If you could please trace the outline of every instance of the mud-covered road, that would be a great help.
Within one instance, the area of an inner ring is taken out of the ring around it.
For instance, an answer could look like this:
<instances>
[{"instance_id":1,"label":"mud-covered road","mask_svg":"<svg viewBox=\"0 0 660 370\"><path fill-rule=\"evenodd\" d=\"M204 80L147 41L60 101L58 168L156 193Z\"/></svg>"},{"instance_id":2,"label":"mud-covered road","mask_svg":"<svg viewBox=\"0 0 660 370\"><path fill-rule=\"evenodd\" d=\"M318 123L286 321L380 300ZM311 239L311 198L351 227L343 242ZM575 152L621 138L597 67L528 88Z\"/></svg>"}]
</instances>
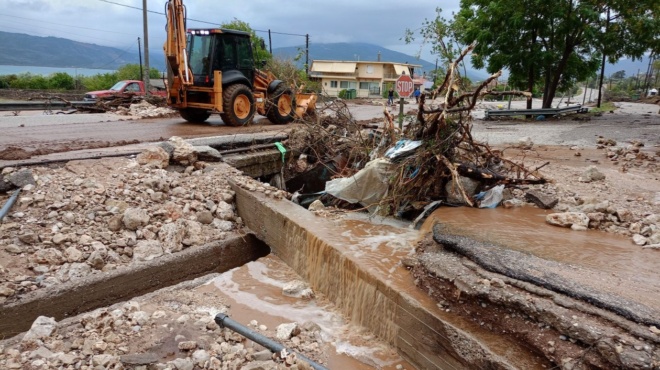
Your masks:
<instances>
[{"instance_id":1,"label":"mud-covered road","mask_svg":"<svg viewBox=\"0 0 660 370\"><path fill-rule=\"evenodd\" d=\"M259 118L253 125L242 127L227 127L218 116L211 117L208 122L197 124L187 122L180 118L159 118L139 119L111 114L103 114L45 115L34 112L24 112L16 116L6 113L0 116L0 160L24 159L31 154L35 155L84 149L118 146L143 142L163 141L173 136L188 138L254 133L270 131L277 132L287 129L292 126L281 126L273 124L265 118Z\"/></svg>"}]
</instances>

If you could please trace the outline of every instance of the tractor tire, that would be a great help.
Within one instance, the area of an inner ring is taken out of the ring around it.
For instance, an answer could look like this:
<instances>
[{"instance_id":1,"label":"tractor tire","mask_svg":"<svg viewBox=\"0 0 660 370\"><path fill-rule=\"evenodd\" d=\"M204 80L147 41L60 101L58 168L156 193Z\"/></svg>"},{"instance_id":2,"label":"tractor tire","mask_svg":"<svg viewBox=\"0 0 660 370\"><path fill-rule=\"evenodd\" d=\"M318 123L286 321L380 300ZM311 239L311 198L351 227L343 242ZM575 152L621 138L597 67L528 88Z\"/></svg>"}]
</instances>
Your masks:
<instances>
[{"instance_id":1,"label":"tractor tire","mask_svg":"<svg viewBox=\"0 0 660 370\"><path fill-rule=\"evenodd\" d=\"M181 117L187 121L193 123L198 123L205 122L209 118L211 113L207 110L195 108L185 108L179 110Z\"/></svg>"},{"instance_id":2,"label":"tractor tire","mask_svg":"<svg viewBox=\"0 0 660 370\"><path fill-rule=\"evenodd\" d=\"M240 84L234 84L236 85L231 85L224 89L223 94L223 113L220 115L224 123L230 126L241 126L250 122L254 116L256 108L254 96L252 92L247 86Z\"/></svg>"},{"instance_id":3,"label":"tractor tire","mask_svg":"<svg viewBox=\"0 0 660 370\"><path fill-rule=\"evenodd\" d=\"M295 95L291 89L286 87L284 84L280 84L270 96L267 101L266 114L267 117L272 123L280 125L291 123L295 118L295 110L296 106Z\"/></svg>"}]
</instances>

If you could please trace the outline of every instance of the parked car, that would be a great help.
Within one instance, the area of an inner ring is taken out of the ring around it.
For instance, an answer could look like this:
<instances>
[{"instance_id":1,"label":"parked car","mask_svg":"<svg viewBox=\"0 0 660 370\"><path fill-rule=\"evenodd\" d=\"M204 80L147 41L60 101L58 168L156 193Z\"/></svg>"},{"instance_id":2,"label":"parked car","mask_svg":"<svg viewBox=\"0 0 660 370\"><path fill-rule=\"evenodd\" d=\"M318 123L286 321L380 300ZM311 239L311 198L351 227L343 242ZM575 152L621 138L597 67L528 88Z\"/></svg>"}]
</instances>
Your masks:
<instances>
[{"instance_id":1,"label":"parked car","mask_svg":"<svg viewBox=\"0 0 660 370\"><path fill-rule=\"evenodd\" d=\"M108 90L91 91L86 93L83 100L86 101L95 101L99 99L106 99L112 97L124 97L134 95L145 95L145 86L143 81L135 80L123 80L118 82ZM166 97L166 90L155 88L151 90L151 94Z\"/></svg>"}]
</instances>

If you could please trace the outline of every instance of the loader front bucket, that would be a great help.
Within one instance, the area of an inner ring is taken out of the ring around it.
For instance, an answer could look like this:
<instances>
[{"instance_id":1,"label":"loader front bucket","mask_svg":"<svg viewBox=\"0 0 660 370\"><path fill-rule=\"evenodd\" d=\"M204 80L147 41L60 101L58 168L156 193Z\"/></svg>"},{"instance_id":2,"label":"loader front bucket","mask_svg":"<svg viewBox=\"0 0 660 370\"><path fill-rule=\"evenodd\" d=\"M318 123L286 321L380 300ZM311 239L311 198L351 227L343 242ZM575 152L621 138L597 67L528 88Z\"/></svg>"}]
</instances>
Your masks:
<instances>
[{"instance_id":1,"label":"loader front bucket","mask_svg":"<svg viewBox=\"0 0 660 370\"><path fill-rule=\"evenodd\" d=\"M317 97L316 93L296 93L296 108L295 115L296 113L296 118L300 119L307 115L312 115L315 113Z\"/></svg>"}]
</instances>

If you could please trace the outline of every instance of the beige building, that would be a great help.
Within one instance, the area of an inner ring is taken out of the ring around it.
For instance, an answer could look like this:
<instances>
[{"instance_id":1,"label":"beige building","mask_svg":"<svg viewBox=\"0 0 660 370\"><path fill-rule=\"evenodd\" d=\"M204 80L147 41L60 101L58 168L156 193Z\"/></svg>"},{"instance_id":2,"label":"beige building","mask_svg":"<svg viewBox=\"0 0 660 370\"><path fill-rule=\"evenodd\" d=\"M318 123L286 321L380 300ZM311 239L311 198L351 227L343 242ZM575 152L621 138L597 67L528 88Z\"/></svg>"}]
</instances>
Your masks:
<instances>
[{"instance_id":1,"label":"beige building","mask_svg":"<svg viewBox=\"0 0 660 370\"><path fill-rule=\"evenodd\" d=\"M391 62L369 61L348 61L314 60L311 66L310 77L321 82L321 86L325 95L336 97L343 90L347 90L356 89L356 97L366 98L369 97L381 97L383 92L390 84L393 86L398 77L403 74L411 75L411 71L417 70L421 69L421 65Z\"/></svg>"}]
</instances>

